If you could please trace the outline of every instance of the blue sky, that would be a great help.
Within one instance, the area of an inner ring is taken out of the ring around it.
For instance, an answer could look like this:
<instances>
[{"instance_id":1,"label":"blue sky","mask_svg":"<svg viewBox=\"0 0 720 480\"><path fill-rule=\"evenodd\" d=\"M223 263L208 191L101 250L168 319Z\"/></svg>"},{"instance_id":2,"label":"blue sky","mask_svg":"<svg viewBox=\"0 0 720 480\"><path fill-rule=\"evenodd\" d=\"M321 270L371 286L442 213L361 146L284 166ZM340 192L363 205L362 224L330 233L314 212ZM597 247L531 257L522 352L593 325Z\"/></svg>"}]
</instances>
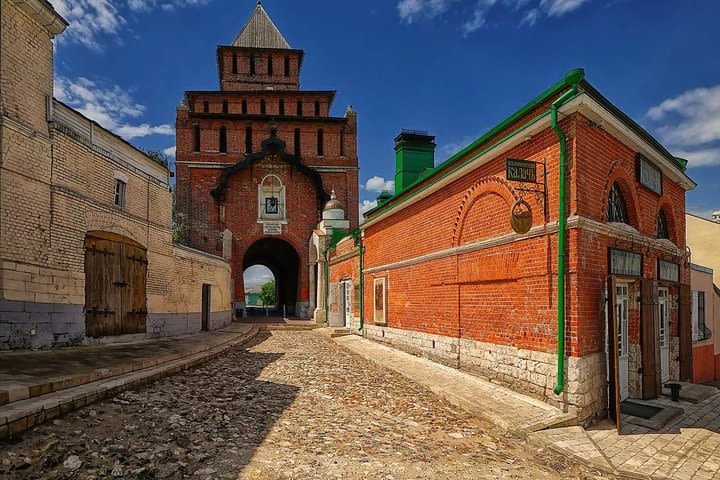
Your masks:
<instances>
[{"instance_id":1,"label":"blue sky","mask_svg":"<svg viewBox=\"0 0 720 480\"><path fill-rule=\"evenodd\" d=\"M367 208L380 189L390 187L394 172L393 139L401 128L425 129L437 136L437 163L471 142L577 66L585 67L589 80L614 103L660 139L673 153L690 159L689 175L700 185L687 196L688 210L706 217L720 206L720 66L714 46L720 45L720 2L710 0L689 2L663 0L397 0L266 0L263 5L293 47L306 50L301 81L305 89L338 89L332 114L341 116L349 103L358 111L361 197ZM175 110L185 90L217 89L215 46L231 43L252 11L256 0L49 0L72 25L57 41L55 95L140 147L173 151Z\"/></svg>"}]
</instances>

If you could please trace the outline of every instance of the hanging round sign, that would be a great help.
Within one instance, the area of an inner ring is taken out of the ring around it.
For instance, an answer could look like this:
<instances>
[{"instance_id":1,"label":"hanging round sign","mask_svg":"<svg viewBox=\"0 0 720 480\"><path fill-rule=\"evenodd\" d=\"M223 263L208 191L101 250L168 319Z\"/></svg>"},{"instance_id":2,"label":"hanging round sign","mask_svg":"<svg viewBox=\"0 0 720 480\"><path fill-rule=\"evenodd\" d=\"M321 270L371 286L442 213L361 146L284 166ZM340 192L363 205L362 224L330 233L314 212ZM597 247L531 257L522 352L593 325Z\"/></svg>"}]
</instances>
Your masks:
<instances>
[{"instance_id":1,"label":"hanging round sign","mask_svg":"<svg viewBox=\"0 0 720 480\"><path fill-rule=\"evenodd\" d=\"M530 205L524 200L521 198L514 202L510 209L510 223L513 230L519 234L524 234L528 232L532 225L532 211Z\"/></svg>"}]
</instances>

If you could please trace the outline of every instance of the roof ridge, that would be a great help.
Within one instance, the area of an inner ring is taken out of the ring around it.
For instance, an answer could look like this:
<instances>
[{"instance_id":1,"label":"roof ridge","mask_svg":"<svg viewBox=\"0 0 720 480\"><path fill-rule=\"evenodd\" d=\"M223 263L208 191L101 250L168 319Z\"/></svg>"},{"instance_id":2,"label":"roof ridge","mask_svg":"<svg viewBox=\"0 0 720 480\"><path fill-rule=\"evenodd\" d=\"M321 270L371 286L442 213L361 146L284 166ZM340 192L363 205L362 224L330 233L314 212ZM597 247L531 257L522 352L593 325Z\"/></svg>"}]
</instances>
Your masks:
<instances>
[{"instance_id":1,"label":"roof ridge","mask_svg":"<svg viewBox=\"0 0 720 480\"><path fill-rule=\"evenodd\" d=\"M241 47L264 48L283 49L291 49L290 45L279 30L267 13L259 0L258 0L255 9L233 42L232 46Z\"/></svg>"}]
</instances>

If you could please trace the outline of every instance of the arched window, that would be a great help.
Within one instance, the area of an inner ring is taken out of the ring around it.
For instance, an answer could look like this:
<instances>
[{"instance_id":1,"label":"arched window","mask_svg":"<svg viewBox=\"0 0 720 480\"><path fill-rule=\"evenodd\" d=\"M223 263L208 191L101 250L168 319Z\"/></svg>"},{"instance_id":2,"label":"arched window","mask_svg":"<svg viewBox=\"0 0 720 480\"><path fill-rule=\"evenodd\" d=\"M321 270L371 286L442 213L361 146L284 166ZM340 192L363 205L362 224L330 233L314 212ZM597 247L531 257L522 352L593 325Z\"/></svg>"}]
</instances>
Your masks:
<instances>
[{"instance_id":1,"label":"arched window","mask_svg":"<svg viewBox=\"0 0 720 480\"><path fill-rule=\"evenodd\" d=\"M315 111L315 115L316 117L320 116L320 102L317 100L316 99L314 103Z\"/></svg>"},{"instance_id":2,"label":"arched window","mask_svg":"<svg viewBox=\"0 0 720 480\"><path fill-rule=\"evenodd\" d=\"M209 101L205 100L203 103L203 109L204 113L208 113L209 111Z\"/></svg>"},{"instance_id":3,"label":"arched window","mask_svg":"<svg viewBox=\"0 0 720 480\"><path fill-rule=\"evenodd\" d=\"M227 100L223 100L222 105L222 109L223 113L228 113L229 111L229 105Z\"/></svg>"},{"instance_id":4,"label":"arched window","mask_svg":"<svg viewBox=\"0 0 720 480\"><path fill-rule=\"evenodd\" d=\"M241 108L242 114L247 114L248 112L248 107L247 100L243 99L241 103Z\"/></svg>"},{"instance_id":5,"label":"arched window","mask_svg":"<svg viewBox=\"0 0 720 480\"><path fill-rule=\"evenodd\" d=\"M295 128L294 133L294 154L296 157L300 157L301 153L300 145L301 141L301 135L300 130L299 128Z\"/></svg>"},{"instance_id":6,"label":"arched window","mask_svg":"<svg viewBox=\"0 0 720 480\"><path fill-rule=\"evenodd\" d=\"M286 218L285 211L285 188L278 176L271 174L265 176L258 187L258 220L283 220Z\"/></svg>"},{"instance_id":7,"label":"arched window","mask_svg":"<svg viewBox=\"0 0 720 480\"><path fill-rule=\"evenodd\" d=\"M246 129L245 142L245 152L248 153L252 153L253 149L252 144L252 127L247 125Z\"/></svg>"},{"instance_id":8,"label":"arched window","mask_svg":"<svg viewBox=\"0 0 720 480\"><path fill-rule=\"evenodd\" d=\"M297 114L298 116L302 116L303 114L303 105L301 100L298 100L297 103Z\"/></svg>"},{"instance_id":9,"label":"arched window","mask_svg":"<svg viewBox=\"0 0 720 480\"><path fill-rule=\"evenodd\" d=\"M250 59L250 75L253 75L253 77L256 73L256 67L255 62L256 64L256 59L253 55Z\"/></svg>"},{"instance_id":10,"label":"arched window","mask_svg":"<svg viewBox=\"0 0 720 480\"><path fill-rule=\"evenodd\" d=\"M284 61L284 76L286 76L286 77L290 75L290 58L289 56L285 56Z\"/></svg>"},{"instance_id":11,"label":"arched window","mask_svg":"<svg viewBox=\"0 0 720 480\"><path fill-rule=\"evenodd\" d=\"M264 99L261 99L260 102L260 114L266 114L266 103Z\"/></svg>"},{"instance_id":12,"label":"arched window","mask_svg":"<svg viewBox=\"0 0 720 480\"><path fill-rule=\"evenodd\" d=\"M272 127L270 131L271 138L272 137L276 137L277 135L277 128L273 127Z\"/></svg>"},{"instance_id":13,"label":"arched window","mask_svg":"<svg viewBox=\"0 0 720 480\"><path fill-rule=\"evenodd\" d=\"M227 130L225 126L221 126L219 132L219 152L222 153L227 153Z\"/></svg>"},{"instance_id":14,"label":"arched window","mask_svg":"<svg viewBox=\"0 0 720 480\"><path fill-rule=\"evenodd\" d=\"M267 68L267 72L269 76L272 76L273 74L273 67L272 56L268 56L267 62L268 62Z\"/></svg>"},{"instance_id":15,"label":"arched window","mask_svg":"<svg viewBox=\"0 0 720 480\"><path fill-rule=\"evenodd\" d=\"M658 213L656 220L656 230L655 234L656 238L661 239L669 239L669 232L667 218L665 212L661 209Z\"/></svg>"},{"instance_id":16,"label":"arched window","mask_svg":"<svg viewBox=\"0 0 720 480\"><path fill-rule=\"evenodd\" d=\"M344 130L341 130L340 135L340 156L343 157L345 156L345 135Z\"/></svg>"},{"instance_id":17,"label":"arched window","mask_svg":"<svg viewBox=\"0 0 720 480\"><path fill-rule=\"evenodd\" d=\"M280 99L279 102L279 115L285 115L285 104L283 99Z\"/></svg>"},{"instance_id":18,"label":"arched window","mask_svg":"<svg viewBox=\"0 0 720 480\"><path fill-rule=\"evenodd\" d=\"M200 135L201 133L200 126L196 124L194 125L193 126L193 151L197 153L198 152L200 152Z\"/></svg>"},{"instance_id":19,"label":"arched window","mask_svg":"<svg viewBox=\"0 0 720 480\"><path fill-rule=\"evenodd\" d=\"M612 186L609 193L607 207L607 222L616 222L629 224L629 218L626 203L620 187L616 181Z\"/></svg>"},{"instance_id":20,"label":"arched window","mask_svg":"<svg viewBox=\"0 0 720 480\"><path fill-rule=\"evenodd\" d=\"M317 133L317 153L319 157L325 156L324 155L324 133L323 129L319 129Z\"/></svg>"},{"instance_id":21,"label":"arched window","mask_svg":"<svg viewBox=\"0 0 720 480\"><path fill-rule=\"evenodd\" d=\"M233 53L232 58L232 72L233 74L237 74L238 73L238 69L237 54L235 53Z\"/></svg>"}]
</instances>

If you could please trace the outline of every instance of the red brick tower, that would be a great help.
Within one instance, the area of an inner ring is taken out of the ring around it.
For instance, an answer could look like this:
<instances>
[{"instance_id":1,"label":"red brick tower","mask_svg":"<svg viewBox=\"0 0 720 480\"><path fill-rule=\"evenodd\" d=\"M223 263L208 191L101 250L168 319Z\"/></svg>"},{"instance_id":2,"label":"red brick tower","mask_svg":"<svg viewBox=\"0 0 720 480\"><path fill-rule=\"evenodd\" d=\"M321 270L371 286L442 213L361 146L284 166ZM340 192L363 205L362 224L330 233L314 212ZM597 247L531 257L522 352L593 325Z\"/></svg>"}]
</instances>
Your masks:
<instances>
[{"instance_id":1,"label":"red brick tower","mask_svg":"<svg viewBox=\"0 0 720 480\"><path fill-rule=\"evenodd\" d=\"M278 302L290 314L308 318L309 292L309 241L332 190L346 209L352 228L358 224L358 172L356 115L350 106L343 117L330 117L335 91L301 90L299 78L304 52L291 47L258 2L253 14L231 45L217 47L220 91L187 91L177 111L176 130L177 159L177 212L184 243L199 250L232 257L236 309L244 307L243 271L253 265L265 265L274 273L278 288Z\"/></svg>"}]
</instances>

